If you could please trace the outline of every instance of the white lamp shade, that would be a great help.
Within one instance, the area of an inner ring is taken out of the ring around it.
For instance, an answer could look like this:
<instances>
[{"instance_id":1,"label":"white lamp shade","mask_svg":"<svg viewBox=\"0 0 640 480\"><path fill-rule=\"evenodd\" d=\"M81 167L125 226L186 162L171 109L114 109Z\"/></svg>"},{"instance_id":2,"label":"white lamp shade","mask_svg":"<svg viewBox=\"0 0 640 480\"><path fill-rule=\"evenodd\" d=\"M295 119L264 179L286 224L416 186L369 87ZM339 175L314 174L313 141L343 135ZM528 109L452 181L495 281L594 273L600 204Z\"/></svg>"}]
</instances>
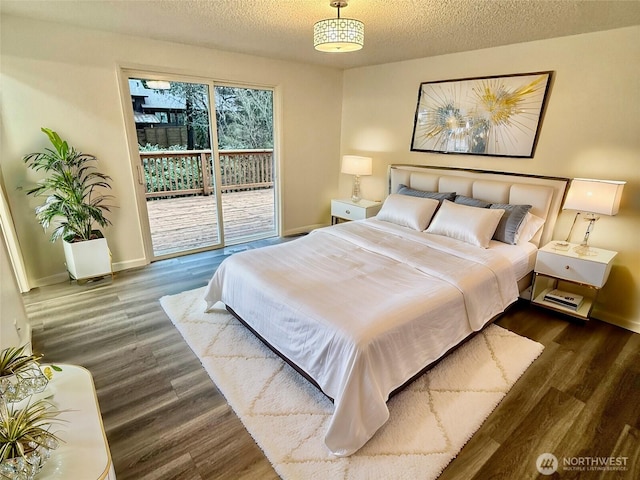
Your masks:
<instances>
[{"instance_id":1,"label":"white lamp shade","mask_svg":"<svg viewBox=\"0 0 640 480\"><path fill-rule=\"evenodd\" d=\"M572 181L562 209L566 209L608 215L616 215L618 212L623 189L626 182L590 179L576 178Z\"/></svg>"},{"instance_id":2,"label":"white lamp shade","mask_svg":"<svg viewBox=\"0 0 640 480\"><path fill-rule=\"evenodd\" d=\"M341 172L346 174L355 175L372 175L372 158L368 157L359 156L351 155L345 155L342 159L342 165Z\"/></svg>"}]
</instances>

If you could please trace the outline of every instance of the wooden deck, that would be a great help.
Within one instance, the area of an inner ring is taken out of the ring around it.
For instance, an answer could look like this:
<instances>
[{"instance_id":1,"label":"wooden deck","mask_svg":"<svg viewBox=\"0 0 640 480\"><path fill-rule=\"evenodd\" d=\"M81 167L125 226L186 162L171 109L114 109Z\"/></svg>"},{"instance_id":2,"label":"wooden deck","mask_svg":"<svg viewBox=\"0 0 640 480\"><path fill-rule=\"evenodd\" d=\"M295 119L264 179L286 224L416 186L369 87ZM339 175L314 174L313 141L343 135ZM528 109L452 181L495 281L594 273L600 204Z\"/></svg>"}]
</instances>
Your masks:
<instances>
[{"instance_id":1,"label":"wooden deck","mask_svg":"<svg viewBox=\"0 0 640 480\"><path fill-rule=\"evenodd\" d=\"M206 247L219 243L217 213L215 196L190 196L167 199L147 200L147 206L154 252L154 256L159 256ZM262 234L267 235L271 233L276 236L274 216L274 189L262 189L260 190L222 193L222 204L226 243L236 243L244 238Z\"/></svg>"}]
</instances>

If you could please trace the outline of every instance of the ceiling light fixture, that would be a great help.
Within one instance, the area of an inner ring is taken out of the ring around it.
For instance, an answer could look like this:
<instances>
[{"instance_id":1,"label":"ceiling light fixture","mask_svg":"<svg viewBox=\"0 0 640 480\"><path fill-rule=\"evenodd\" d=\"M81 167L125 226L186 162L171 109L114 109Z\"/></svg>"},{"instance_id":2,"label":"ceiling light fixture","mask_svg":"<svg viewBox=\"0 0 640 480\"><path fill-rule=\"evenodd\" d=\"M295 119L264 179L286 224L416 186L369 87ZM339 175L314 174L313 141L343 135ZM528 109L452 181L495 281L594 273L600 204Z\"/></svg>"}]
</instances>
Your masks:
<instances>
[{"instance_id":1,"label":"ceiling light fixture","mask_svg":"<svg viewBox=\"0 0 640 480\"><path fill-rule=\"evenodd\" d=\"M340 17L340 9L348 6L347 0L332 0L329 5L338 9L337 18L327 19L319 21L314 25L314 45L315 49L323 52L333 52L335 53L357 51L363 48L364 40L364 23L358 20Z\"/></svg>"}]
</instances>

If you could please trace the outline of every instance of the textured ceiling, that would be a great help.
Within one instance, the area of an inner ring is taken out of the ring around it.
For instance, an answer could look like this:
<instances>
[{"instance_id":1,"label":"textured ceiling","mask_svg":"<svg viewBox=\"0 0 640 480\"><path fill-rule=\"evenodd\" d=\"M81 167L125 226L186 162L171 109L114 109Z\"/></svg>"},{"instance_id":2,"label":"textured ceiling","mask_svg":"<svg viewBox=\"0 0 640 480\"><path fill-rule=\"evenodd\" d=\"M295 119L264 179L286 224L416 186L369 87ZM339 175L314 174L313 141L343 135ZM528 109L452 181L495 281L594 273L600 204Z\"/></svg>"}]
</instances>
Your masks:
<instances>
[{"instance_id":1,"label":"textured ceiling","mask_svg":"<svg viewBox=\"0 0 640 480\"><path fill-rule=\"evenodd\" d=\"M316 52L312 44L313 24L319 20L336 16L336 9L329 6L329 0L0 0L0 13L34 18L101 30L276 58L343 68L377 64L610 29L640 24L640 0L599 1L587 0L350 0L348 7L342 10L342 17L352 17L365 22L365 47L357 52L336 54Z\"/></svg>"}]
</instances>

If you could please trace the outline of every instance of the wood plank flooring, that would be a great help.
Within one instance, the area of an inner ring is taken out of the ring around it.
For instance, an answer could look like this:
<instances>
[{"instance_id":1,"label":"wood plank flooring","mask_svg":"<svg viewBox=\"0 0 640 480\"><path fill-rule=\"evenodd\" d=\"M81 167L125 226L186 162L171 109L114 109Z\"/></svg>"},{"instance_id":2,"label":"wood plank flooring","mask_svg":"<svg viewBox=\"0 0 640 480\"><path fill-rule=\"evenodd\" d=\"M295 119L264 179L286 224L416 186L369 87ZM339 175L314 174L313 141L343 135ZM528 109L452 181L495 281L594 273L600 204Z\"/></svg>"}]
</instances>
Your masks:
<instances>
[{"instance_id":1,"label":"wood plank flooring","mask_svg":"<svg viewBox=\"0 0 640 480\"><path fill-rule=\"evenodd\" d=\"M33 350L45 354L45 361L83 365L92 372L118 480L275 479L279 478L159 305L158 298L205 285L223 258L236 251L281 241L272 239L163 261L141 268L117 273L113 280L79 285L67 283L36 289L23 296L33 329ZM522 303L516 305L496 323L546 345L545 351L532 365L441 476L441 480L558 478L603 479L640 479L640 335L595 320L580 325ZM545 478L537 473L535 462L539 454L551 452L562 462L562 457L627 457L626 472L564 471Z\"/></svg>"}]
</instances>

